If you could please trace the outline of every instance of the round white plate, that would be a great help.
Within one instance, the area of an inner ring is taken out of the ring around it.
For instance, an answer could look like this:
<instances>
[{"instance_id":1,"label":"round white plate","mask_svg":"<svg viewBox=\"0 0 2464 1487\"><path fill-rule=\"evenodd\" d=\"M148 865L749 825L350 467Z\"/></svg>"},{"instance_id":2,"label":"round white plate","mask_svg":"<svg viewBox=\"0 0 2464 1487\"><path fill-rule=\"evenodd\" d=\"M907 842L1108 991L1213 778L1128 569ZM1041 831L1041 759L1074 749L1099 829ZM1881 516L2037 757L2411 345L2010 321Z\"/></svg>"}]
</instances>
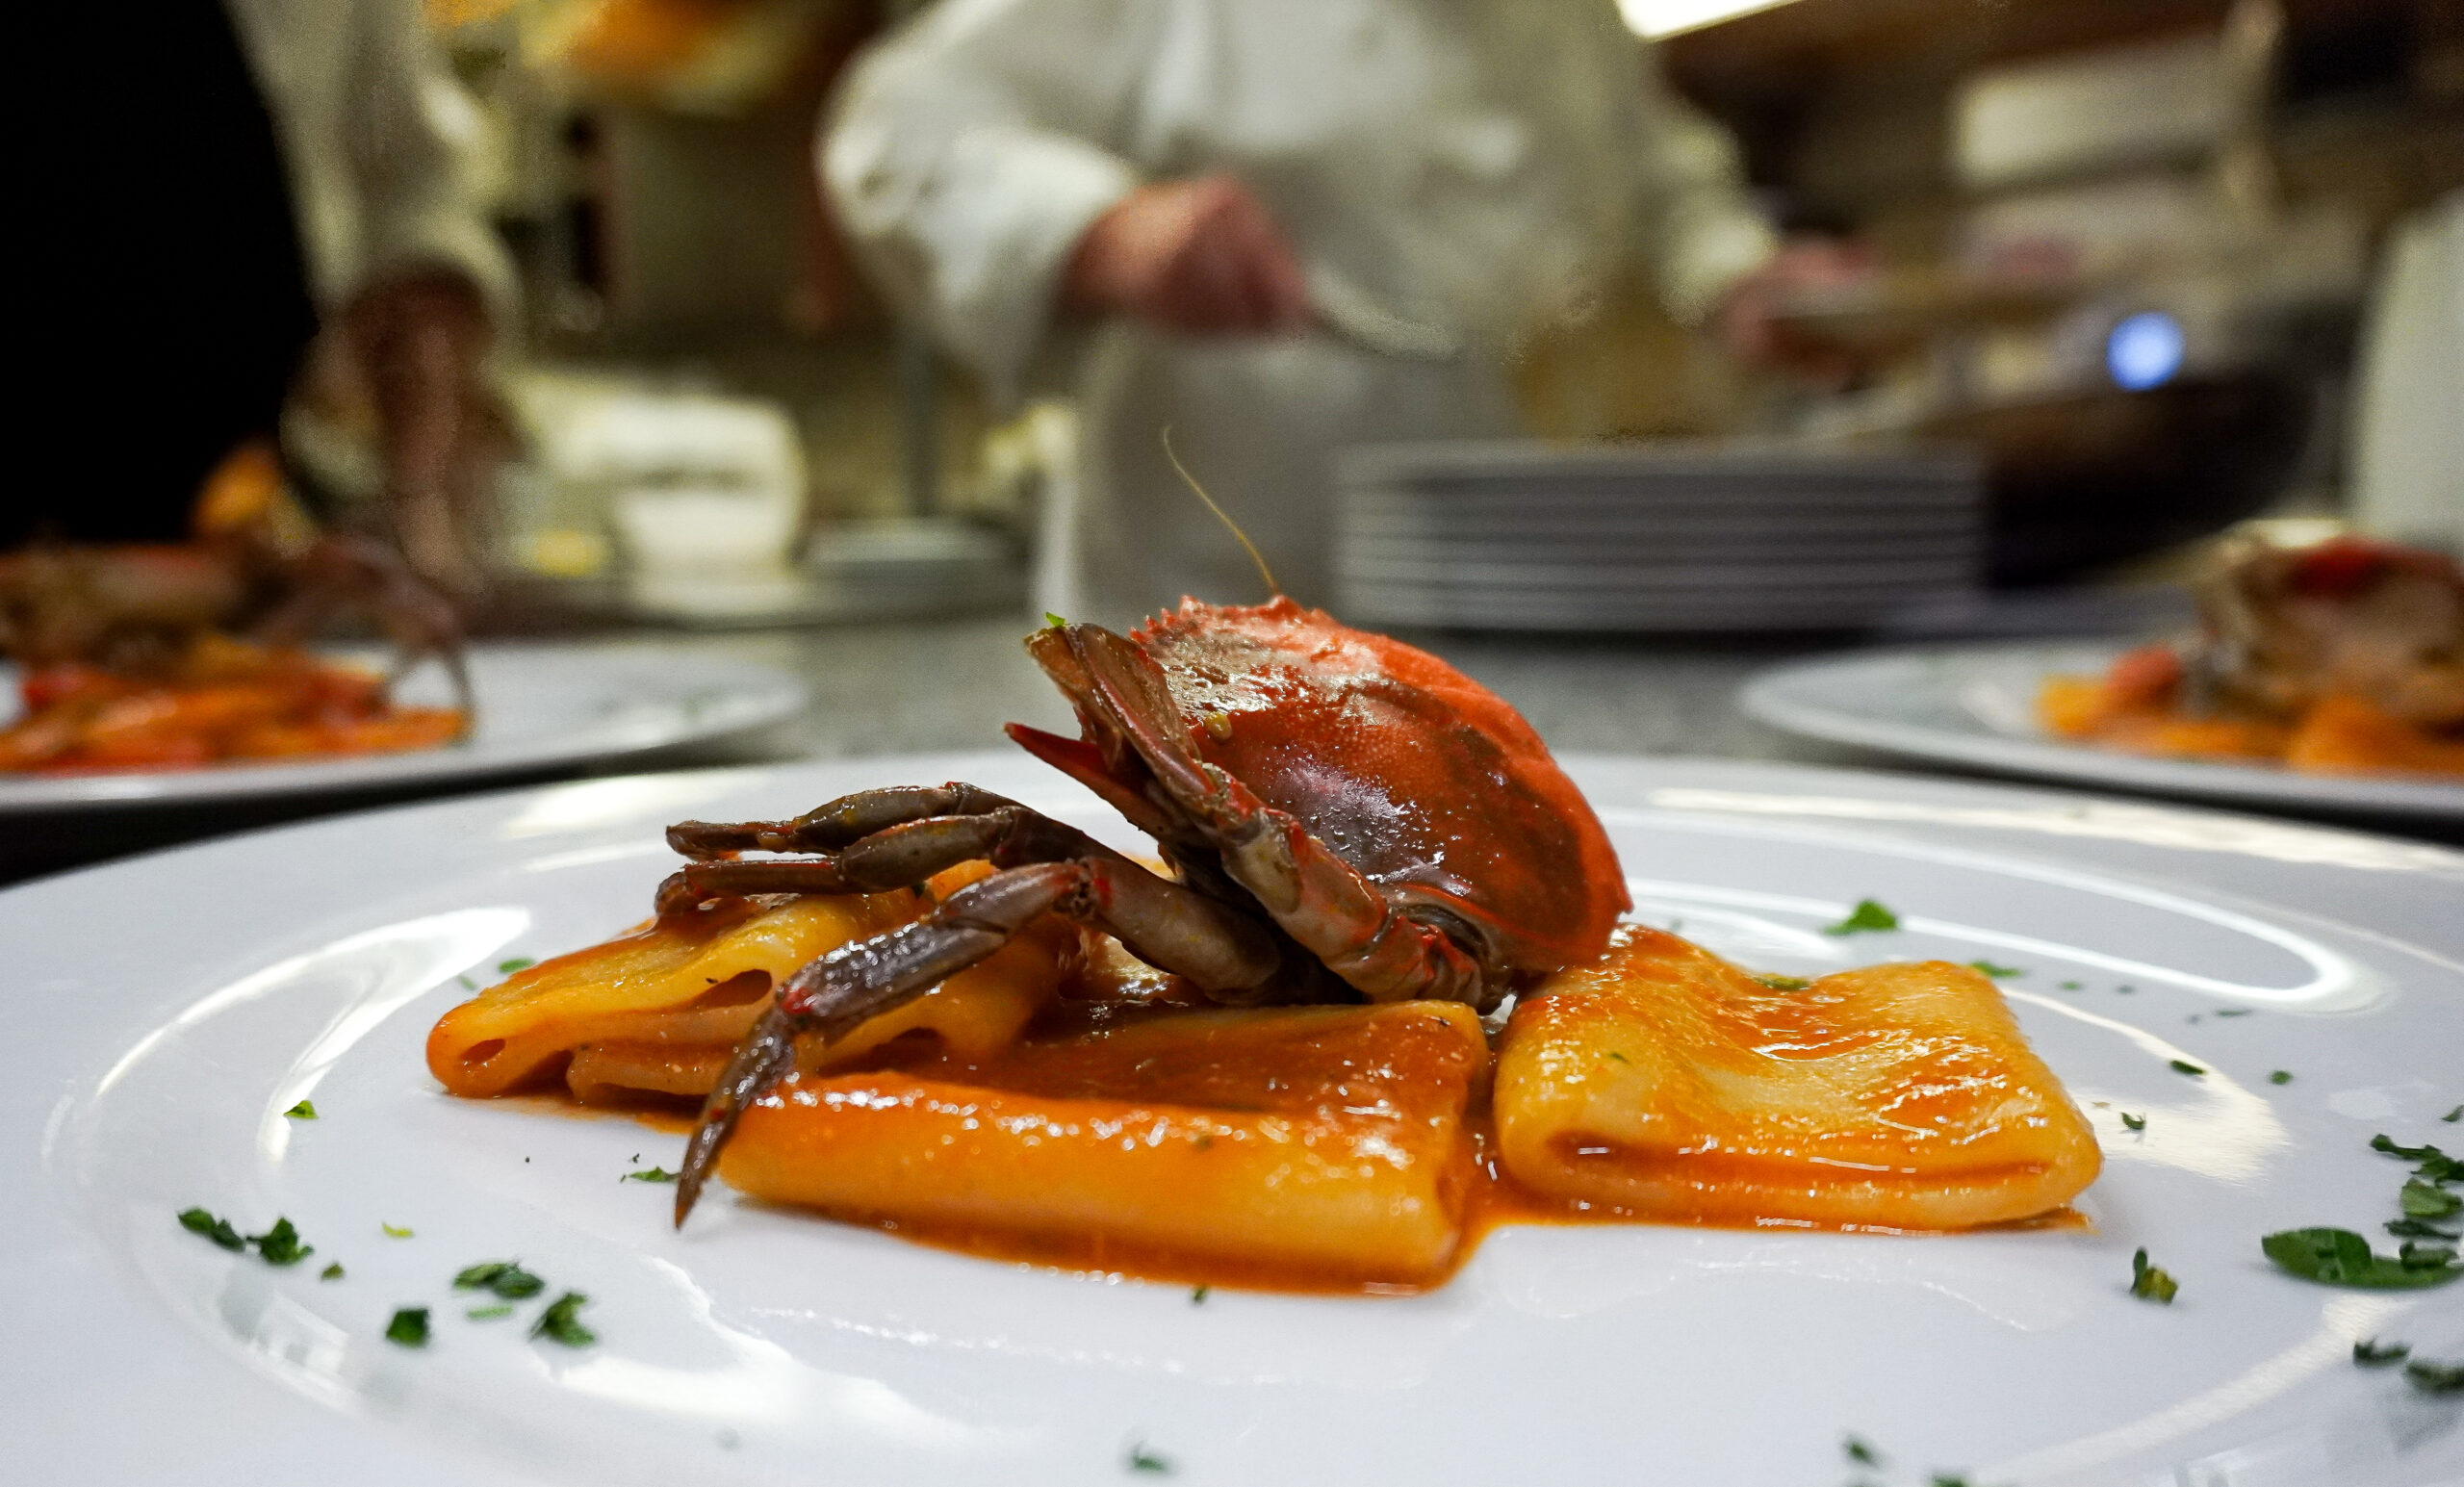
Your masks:
<instances>
[{"instance_id":1,"label":"round white plate","mask_svg":"<svg viewBox=\"0 0 2464 1487\"><path fill-rule=\"evenodd\" d=\"M2154 758L2087 746L2046 734L2034 720L2034 702L2046 675L2098 675L2124 647L2114 644L2014 642L1889 650L1776 666L1750 679L1738 694L1738 705L1757 719L1792 733L1924 759L1963 764L1998 772L2257 805L2464 819L2464 785L2428 779L2305 774L2271 765Z\"/></svg>"},{"instance_id":2,"label":"round white plate","mask_svg":"<svg viewBox=\"0 0 2464 1487\"><path fill-rule=\"evenodd\" d=\"M2107 1171L2079 1203L2093 1227L1917 1238L1650 1226L1517 1226L1497 1233L1450 1285L1417 1298L1327 1298L1184 1289L975 1260L713 1192L681 1235L665 1221L673 1190L620 1179L681 1144L632 1121L445 1096L420 1058L431 1021L508 958L561 952L637 921L669 859L658 832L671 819L791 812L856 786L967 777L1134 842L1078 788L1019 756L977 755L591 781L327 820L103 867L0 893L12 1018L0 1050L0 1299L11 1364L0 1449L58 1482L1090 1484L1140 1479L1134 1450L1193 1484L1610 1481L1786 1487L1966 1472L1971 1483L2417 1487L2464 1472L2464 1403L2349 1362L2356 1338L2404 1340L2427 1356L2464 1357L2464 1283L2430 1294L2326 1290L2272 1271L2256 1248L2263 1232L2323 1223L2378 1233L2406 1168L2367 1149L2372 1134L2464 1143L2440 1115L2464 1097L2464 855L2335 831L2019 790L1771 766L1575 759L1571 768L1610 825L1643 915L1774 971L1929 955L2004 962L2016 1012L2105 1141ZM509 1258L587 1295L597 1346L573 1350L526 1337L528 1319L471 1320L449 1280L472 1262ZM255 1231L288 1216L317 1254L288 1270L218 1249L173 1222L195 1204ZM1840 939L1816 931L1869 895L1906 915L1906 931ZM2138 1246L2180 1279L2170 1307L2126 1294ZM432 1307L434 1342L413 1352L381 1337L400 1305ZM1886 1454L1886 1471L1852 1472L1840 1453L1851 1432Z\"/></svg>"},{"instance_id":3,"label":"round white plate","mask_svg":"<svg viewBox=\"0 0 2464 1487\"><path fill-rule=\"evenodd\" d=\"M235 764L192 769L49 776L0 774L0 814L114 806L163 806L426 784L598 762L735 735L794 717L807 705L803 682L777 668L659 648L577 644L491 644L473 647L468 658L478 715L471 738L438 749L293 763ZM405 704L446 705L452 699L440 670L431 664L407 677L397 694ZM16 670L0 662L0 726L19 712ZM353 658L382 666L382 655L353 654Z\"/></svg>"}]
</instances>

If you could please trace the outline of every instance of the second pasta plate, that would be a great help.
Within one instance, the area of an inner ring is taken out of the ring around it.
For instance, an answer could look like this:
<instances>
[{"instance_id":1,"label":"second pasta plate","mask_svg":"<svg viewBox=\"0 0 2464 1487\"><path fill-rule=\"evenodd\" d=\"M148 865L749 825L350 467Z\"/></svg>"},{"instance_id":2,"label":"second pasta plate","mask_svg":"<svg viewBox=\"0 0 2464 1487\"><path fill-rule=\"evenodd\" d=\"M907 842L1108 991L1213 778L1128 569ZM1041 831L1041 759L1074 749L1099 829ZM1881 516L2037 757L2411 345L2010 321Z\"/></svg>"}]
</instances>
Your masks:
<instances>
[{"instance_id":1,"label":"second pasta plate","mask_svg":"<svg viewBox=\"0 0 2464 1487\"><path fill-rule=\"evenodd\" d=\"M1673 1226L1506 1225L1446 1285L1414 1296L1322 1296L1181 1285L979 1259L715 1192L681 1234L666 1221L672 1189L632 1175L677 1165L673 1126L445 1095L421 1059L436 1016L511 965L591 943L643 916L670 819L781 816L864 785L969 778L1134 850L1140 843L1091 799L1024 758L979 755L595 781L352 817L172 853L0 894L18 991L16 1035L0 1048L0 1152L28 1211L0 1240L13 1372L44 1378L0 1412L81 1480L171 1473L205 1484L344 1474L361 1482L1426 1482L1590 1476L1777 1487L1810 1481L2100 1483L2211 1479L2429 1483L2464 1461L2454 1399L2349 1361L2355 1341L2403 1340L2426 1358L2464 1355L2464 1287L2389 1292L2322 1288L2270 1269L2258 1237L2305 1224L2378 1233L2406 1171L2369 1141L2460 1144L2453 1052L2464 1018L2464 857L2351 833L2038 793L1769 766L1566 760L1611 832L1642 920L1784 976L1911 958L1984 963L2096 1132L2105 1173L2077 1202L2083 1224L1926 1237ZM284 1218L315 1254L279 1268L180 1225L196 1206L253 1235ZM544 1282L526 1296L453 1286L474 1265L510 1260ZM1897 910L1898 931L1824 935L1863 898ZM2180 1281L2170 1305L2130 1294L2137 1249ZM386 1337L399 1311L425 1308L424 1346ZM588 1343L546 1321L564 1294Z\"/></svg>"}]
</instances>

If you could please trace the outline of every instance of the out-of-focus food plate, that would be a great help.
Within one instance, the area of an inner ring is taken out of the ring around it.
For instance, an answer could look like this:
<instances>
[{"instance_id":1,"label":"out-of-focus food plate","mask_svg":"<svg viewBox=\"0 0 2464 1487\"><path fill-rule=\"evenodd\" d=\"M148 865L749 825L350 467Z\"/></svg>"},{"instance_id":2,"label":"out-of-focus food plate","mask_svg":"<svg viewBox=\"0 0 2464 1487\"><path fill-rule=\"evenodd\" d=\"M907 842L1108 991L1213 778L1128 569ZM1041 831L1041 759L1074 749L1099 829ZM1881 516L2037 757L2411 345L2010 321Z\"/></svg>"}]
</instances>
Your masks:
<instances>
[{"instance_id":1,"label":"out-of-focus food plate","mask_svg":"<svg viewBox=\"0 0 2464 1487\"><path fill-rule=\"evenodd\" d=\"M2464 1468L2464 1412L2391 1372L2352 1366L2356 1338L2402 1339L2429 1357L2464 1356L2464 1287L2393 1294L2323 1289L2272 1271L2256 1248L2263 1232L2323 1223L2377 1233L2406 1169L2366 1143L2449 1139L2464 1005L2464 855L2336 831L2012 789L1773 766L1575 758L1568 765L1611 828L1642 916L1774 972L1925 956L1997 961L2027 1034L2093 1120L2108 1165L2079 1205L2088 1224L1926 1238L1656 1226L1508 1226L1446 1288L1414 1297L1297 1296L1143 1283L974 1259L714 1192L680 1235L666 1222L673 1189L623 1176L674 1159L680 1138L629 1120L444 1096L420 1057L431 1021L508 961L579 946L639 918L666 863L664 822L780 814L881 782L968 778L1132 846L1137 839L1075 786L1020 757L971 755L591 781L350 816L140 859L0 893L13 1015L0 1053L0 1178L13 1197L0 1250L13 1384L0 1395L0 1436L60 1481L591 1483L1079 1484L1145 1477L1142 1458L1193 1484L1627 1480L1773 1487L1947 1473L2038 1487L2219 1481L2418 1487ZM449 1281L465 1265L507 1257L588 1297L597 1345L573 1350L526 1336L544 1295L508 1320L471 1320ZM285 1215L317 1254L287 1270L219 1250L173 1221L198 1204L254 1232ZM1905 915L1905 931L1838 939L1819 931L1865 896ZM2182 1285L2170 1307L2130 1296L2131 1252L2143 1245ZM433 1341L415 1352L382 1337L396 1307L430 1306ZM1840 1450L1851 1433L1886 1454L1889 1473L1852 1473Z\"/></svg>"},{"instance_id":2,"label":"out-of-focus food plate","mask_svg":"<svg viewBox=\"0 0 2464 1487\"><path fill-rule=\"evenodd\" d=\"M419 785L603 762L741 734L794 717L806 707L807 690L799 679L776 668L673 648L607 645L491 644L473 647L468 658L478 716L469 739L437 749L276 763L244 762L190 769L48 775L0 773L0 814L43 812L75 808L167 806ZM405 704L449 706L452 697L439 669L429 664L406 679L396 694ZM0 662L0 727L19 713L16 668ZM352 653L347 658L382 668L382 654Z\"/></svg>"},{"instance_id":3,"label":"out-of-focus food plate","mask_svg":"<svg viewBox=\"0 0 2464 1487\"><path fill-rule=\"evenodd\" d=\"M2464 819L2464 782L2416 777L2302 773L2269 764L2153 757L2093 747L2049 734L2035 721L2035 700L2045 677L2056 674L2099 675L2125 647L2113 643L2013 642L1876 651L1775 666L1751 678L1737 695L1740 707L1760 721L1800 735L1912 757L2006 773L2125 789L2303 809Z\"/></svg>"}]
</instances>

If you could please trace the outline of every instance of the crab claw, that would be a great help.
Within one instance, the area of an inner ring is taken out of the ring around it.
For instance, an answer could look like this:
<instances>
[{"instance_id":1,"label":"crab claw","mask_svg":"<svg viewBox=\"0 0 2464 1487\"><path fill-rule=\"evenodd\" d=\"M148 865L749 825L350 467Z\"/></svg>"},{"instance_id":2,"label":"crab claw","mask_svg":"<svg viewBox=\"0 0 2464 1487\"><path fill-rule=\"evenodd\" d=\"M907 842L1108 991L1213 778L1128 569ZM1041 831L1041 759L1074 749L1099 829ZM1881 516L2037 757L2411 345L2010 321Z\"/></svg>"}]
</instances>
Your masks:
<instances>
[{"instance_id":1,"label":"crab claw","mask_svg":"<svg viewBox=\"0 0 2464 1487\"><path fill-rule=\"evenodd\" d=\"M698 1126L688 1143L680 1173L674 1210L674 1223L680 1228L696 1203L719 1153L746 1109L795 1068L795 1038L798 1017L776 1004L762 1015L706 1098Z\"/></svg>"}]
</instances>

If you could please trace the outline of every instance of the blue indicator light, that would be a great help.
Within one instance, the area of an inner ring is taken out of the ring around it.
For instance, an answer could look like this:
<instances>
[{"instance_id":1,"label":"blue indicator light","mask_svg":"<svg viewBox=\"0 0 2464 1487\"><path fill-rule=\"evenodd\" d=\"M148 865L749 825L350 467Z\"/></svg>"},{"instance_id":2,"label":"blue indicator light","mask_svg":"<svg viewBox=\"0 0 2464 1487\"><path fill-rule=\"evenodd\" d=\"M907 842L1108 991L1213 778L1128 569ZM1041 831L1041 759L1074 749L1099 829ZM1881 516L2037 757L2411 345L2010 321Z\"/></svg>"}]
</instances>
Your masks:
<instances>
[{"instance_id":1,"label":"blue indicator light","mask_svg":"<svg viewBox=\"0 0 2464 1487\"><path fill-rule=\"evenodd\" d=\"M2128 391L2152 389L2170 380L2183 366L2186 339L2181 324L2171 317L2159 312L2143 312L2124 318L2115 325L2108 336L2106 361L2115 384Z\"/></svg>"}]
</instances>

